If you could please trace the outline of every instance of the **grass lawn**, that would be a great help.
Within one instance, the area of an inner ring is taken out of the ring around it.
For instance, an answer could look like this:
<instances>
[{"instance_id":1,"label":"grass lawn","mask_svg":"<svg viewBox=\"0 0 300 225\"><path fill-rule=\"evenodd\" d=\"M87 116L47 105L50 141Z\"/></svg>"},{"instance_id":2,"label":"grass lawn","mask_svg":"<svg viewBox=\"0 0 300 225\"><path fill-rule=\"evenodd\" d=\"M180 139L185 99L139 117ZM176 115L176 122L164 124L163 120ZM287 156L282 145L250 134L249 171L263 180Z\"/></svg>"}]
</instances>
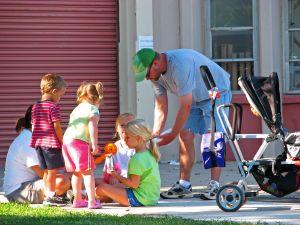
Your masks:
<instances>
[{"instance_id":1,"label":"grass lawn","mask_svg":"<svg viewBox=\"0 0 300 225\"><path fill-rule=\"evenodd\" d=\"M162 224L183 225L191 224L196 225L234 225L239 224L234 222L218 222L198 221L183 219L172 217L150 217L130 215L122 216L122 217L98 214L88 212L68 211L61 208L49 207L45 207L33 208L28 205L24 204L16 204L11 203L7 204L0 204L0 225L35 225L39 224L48 225L65 225L69 224L74 225L87 225L91 224L104 225L112 224L121 225L125 224L144 225L158 225ZM248 225L252 225L249 222Z\"/></svg>"}]
</instances>

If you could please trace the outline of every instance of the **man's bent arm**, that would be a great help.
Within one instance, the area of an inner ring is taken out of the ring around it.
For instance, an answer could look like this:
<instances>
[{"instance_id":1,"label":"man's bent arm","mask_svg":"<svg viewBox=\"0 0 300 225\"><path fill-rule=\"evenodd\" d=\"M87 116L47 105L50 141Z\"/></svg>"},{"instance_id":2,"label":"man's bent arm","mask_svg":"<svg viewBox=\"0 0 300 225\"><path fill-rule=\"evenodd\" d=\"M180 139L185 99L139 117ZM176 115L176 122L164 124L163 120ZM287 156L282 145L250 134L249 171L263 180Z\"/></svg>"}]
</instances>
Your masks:
<instances>
[{"instance_id":1,"label":"man's bent arm","mask_svg":"<svg viewBox=\"0 0 300 225\"><path fill-rule=\"evenodd\" d=\"M192 103L192 93L182 96L179 97L179 110L178 108L176 119L173 126L172 131L173 132L167 133L165 134L160 136L161 140L158 143L159 147L160 146L166 145L173 141L182 129L184 126L189 116Z\"/></svg>"},{"instance_id":2,"label":"man's bent arm","mask_svg":"<svg viewBox=\"0 0 300 225\"><path fill-rule=\"evenodd\" d=\"M154 120L153 135L160 135L161 132L165 125L166 119L167 119L168 109L168 99L167 95L160 95L155 98L154 118Z\"/></svg>"},{"instance_id":3,"label":"man's bent arm","mask_svg":"<svg viewBox=\"0 0 300 225\"><path fill-rule=\"evenodd\" d=\"M189 94L182 96L179 97L179 108L177 112L176 120L175 121L172 129L172 133L175 133L177 136L184 126L189 116L191 108L192 102L192 93L189 93Z\"/></svg>"}]
</instances>

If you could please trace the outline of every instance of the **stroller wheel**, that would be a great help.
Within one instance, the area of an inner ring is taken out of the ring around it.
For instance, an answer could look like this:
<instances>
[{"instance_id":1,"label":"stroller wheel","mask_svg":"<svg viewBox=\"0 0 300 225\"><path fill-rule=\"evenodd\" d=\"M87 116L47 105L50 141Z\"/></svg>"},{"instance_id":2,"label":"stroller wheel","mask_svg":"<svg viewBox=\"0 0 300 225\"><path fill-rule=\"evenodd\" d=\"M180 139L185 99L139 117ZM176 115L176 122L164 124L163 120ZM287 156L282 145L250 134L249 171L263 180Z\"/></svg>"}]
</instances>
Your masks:
<instances>
[{"instance_id":1,"label":"stroller wheel","mask_svg":"<svg viewBox=\"0 0 300 225\"><path fill-rule=\"evenodd\" d=\"M244 204L245 200L245 196L244 191L239 188L238 186L232 185L223 185L219 190L216 196L216 200L218 207L222 210L226 212L234 212L236 211Z\"/></svg>"}]
</instances>

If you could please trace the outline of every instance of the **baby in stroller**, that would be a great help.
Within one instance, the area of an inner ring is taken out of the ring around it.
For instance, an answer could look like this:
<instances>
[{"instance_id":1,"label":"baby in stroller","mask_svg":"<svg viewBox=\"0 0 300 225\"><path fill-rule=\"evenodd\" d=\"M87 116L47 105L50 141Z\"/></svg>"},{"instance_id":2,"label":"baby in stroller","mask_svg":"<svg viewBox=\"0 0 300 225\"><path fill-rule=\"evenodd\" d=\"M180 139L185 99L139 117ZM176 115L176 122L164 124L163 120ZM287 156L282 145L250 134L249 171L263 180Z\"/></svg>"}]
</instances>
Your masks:
<instances>
[{"instance_id":1,"label":"baby in stroller","mask_svg":"<svg viewBox=\"0 0 300 225\"><path fill-rule=\"evenodd\" d=\"M278 197L282 197L296 191L300 188L300 132L290 133L287 129L283 127L281 115L281 104L278 77L276 73L272 73L269 77L240 77L238 83L244 93L245 94L254 114L261 117L270 131L270 134L240 134L241 124L242 108L237 104L222 105L217 108L217 112L223 127L231 149L238 165L238 168L242 178L236 185L228 185L222 186L218 192L216 199L218 205L223 211L230 212L236 211L244 204L247 197L255 196L258 192L249 190L246 180L251 173L262 190ZM238 141L241 138L263 138L264 140L262 144L251 161L246 161L239 146ZM275 158L270 159L266 158L261 158L268 145L277 140L281 140L283 146L282 153ZM226 115L225 110L228 106L233 109L233 121L232 126Z\"/></svg>"}]
</instances>

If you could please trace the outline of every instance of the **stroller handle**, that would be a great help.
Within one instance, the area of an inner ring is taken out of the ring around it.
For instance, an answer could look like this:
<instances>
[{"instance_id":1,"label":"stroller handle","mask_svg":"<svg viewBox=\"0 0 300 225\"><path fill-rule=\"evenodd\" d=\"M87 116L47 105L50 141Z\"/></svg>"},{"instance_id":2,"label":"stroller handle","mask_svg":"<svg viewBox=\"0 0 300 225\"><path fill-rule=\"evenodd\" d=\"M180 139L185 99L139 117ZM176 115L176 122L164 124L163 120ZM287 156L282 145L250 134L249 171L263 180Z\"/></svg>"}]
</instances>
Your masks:
<instances>
[{"instance_id":1,"label":"stroller handle","mask_svg":"<svg viewBox=\"0 0 300 225\"><path fill-rule=\"evenodd\" d=\"M200 66L200 69L201 75L205 84L207 89L210 90L211 90L216 87L216 85L212 75L208 67L206 66Z\"/></svg>"},{"instance_id":2,"label":"stroller handle","mask_svg":"<svg viewBox=\"0 0 300 225\"><path fill-rule=\"evenodd\" d=\"M233 121L232 125L233 129L231 134L230 135L229 139L233 141L235 140L235 136L236 134L240 134L241 132L242 118L243 110L241 105L236 103L230 103L232 104L227 104L223 105L223 107L232 108L233 110Z\"/></svg>"}]
</instances>

